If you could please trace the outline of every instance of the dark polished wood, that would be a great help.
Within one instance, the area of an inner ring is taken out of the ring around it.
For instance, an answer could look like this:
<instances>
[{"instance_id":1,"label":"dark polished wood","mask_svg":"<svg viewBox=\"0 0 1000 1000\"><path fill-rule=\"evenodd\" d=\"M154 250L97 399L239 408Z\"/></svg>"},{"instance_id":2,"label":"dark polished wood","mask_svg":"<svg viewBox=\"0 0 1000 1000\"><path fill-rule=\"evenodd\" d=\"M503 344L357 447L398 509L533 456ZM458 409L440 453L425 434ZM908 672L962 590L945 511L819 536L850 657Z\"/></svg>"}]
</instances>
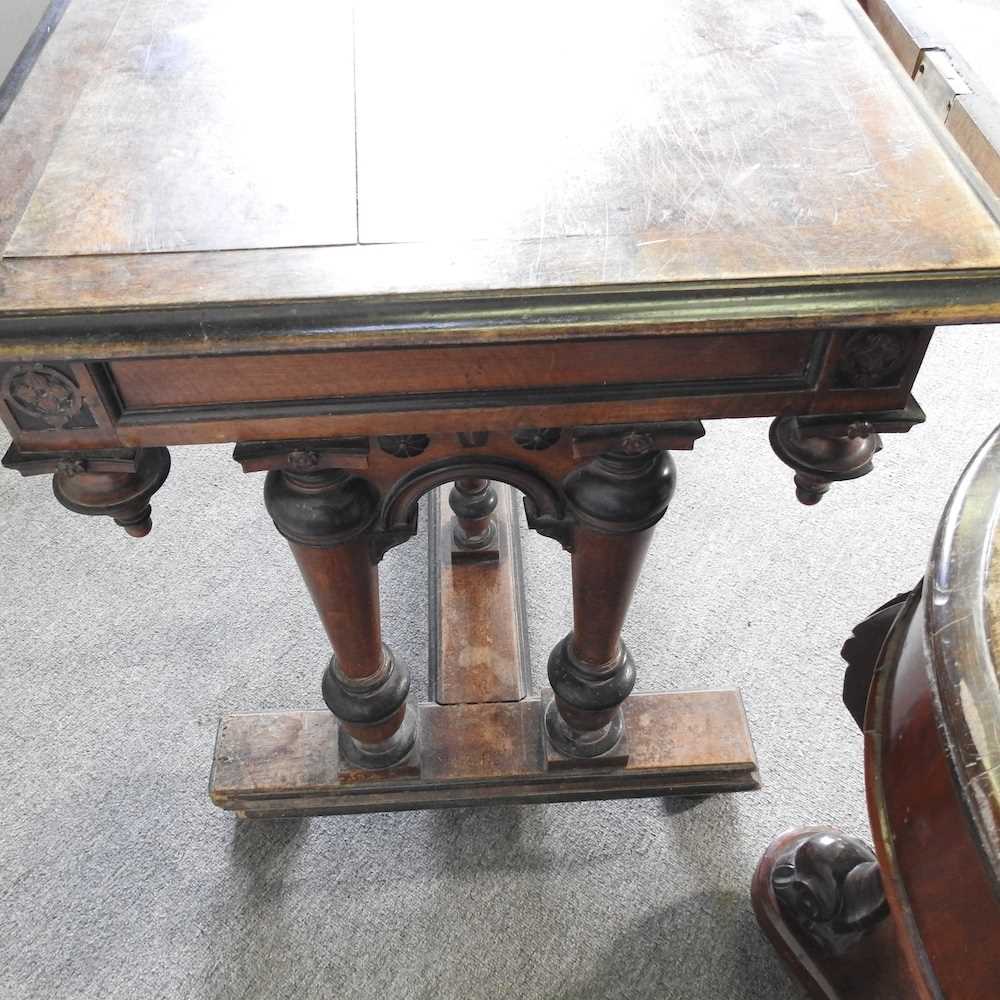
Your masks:
<instances>
[{"instance_id":1,"label":"dark polished wood","mask_svg":"<svg viewBox=\"0 0 1000 1000\"><path fill-rule=\"evenodd\" d=\"M982 447L959 482L942 519L925 580L912 593L889 602L858 626L843 650L849 666L845 697L854 713L862 677L872 678L864 723L867 793L875 852L835 831L791 831L773 842L754 876L753 898L759 921L793 970L815 997L976 1000L993 995L1000 980L1000 789L996 784L1000 703L996 652L1000 642L1000 429Z\"/></svg>"}]
</instances>

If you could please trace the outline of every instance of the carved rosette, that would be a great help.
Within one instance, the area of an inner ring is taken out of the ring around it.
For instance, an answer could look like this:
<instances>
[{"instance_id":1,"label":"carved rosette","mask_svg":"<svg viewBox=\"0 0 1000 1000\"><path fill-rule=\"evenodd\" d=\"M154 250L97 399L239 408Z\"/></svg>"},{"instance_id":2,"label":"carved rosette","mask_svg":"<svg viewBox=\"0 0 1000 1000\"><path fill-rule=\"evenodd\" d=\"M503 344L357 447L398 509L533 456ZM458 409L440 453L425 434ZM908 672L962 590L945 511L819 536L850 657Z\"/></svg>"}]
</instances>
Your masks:
<instances>
[{"instance_id":1,"label":"carved rosette","mask_svg":"<svg viewBox=\"0 0 1000 1000\"><path fill-rule=\"evenodd\" d=\"M526 428L515 431L512 438L520 447L530 451L543 451L554 445L559 439L561 435L560 428L547 427L543 428Z\"/></svg>"},{"instance_id":2,"label":"carved rosette","mask_svg":"<svg viewBox=\"0 0 1000 1000\"><path fill-rule=\"evenodd\" d=\"M873 388L894 385L899 381L912 353L913 336L899 330L862 330L849 335L841 350L834 378L834 384L841 388Z\"/></svg>"},{"instance_id":3,"label":"carved rosette","mask_svg":"<svg viewBox=\"0 0 1000 1000\"><path fill-rule=\"evenodd\" d=\"M410 458L417 457L425 451L430 443L429 437L423 434L379 436L377 440L380 448L385 452L398 458Z\"/></svg>"},{"instance_id":4,"label":"carved rosette","mask_svg":"<svg viewBox=\"0 0 1000 1000\"><path fill-rule=\"evenodd\" d=\"M290 451L286 457L286 465L289 470L300 473L309 472L318 468L320 464L320 457L319 453L313 450L301 449Z\"/></svg>"},{"instance_id":5,"label":"carved rosette","mask_svg":"<svg viewBox=\"0 0 1000 1000\"><path fill-rule=\"evenodd\" d=\"M53 368L40 364L14 366L4 376L0 391L13 410L31 418L40 420L50 427L61 428L81 411L83 403L79 388L68 376Z\"/></svg>"}]
</instances>

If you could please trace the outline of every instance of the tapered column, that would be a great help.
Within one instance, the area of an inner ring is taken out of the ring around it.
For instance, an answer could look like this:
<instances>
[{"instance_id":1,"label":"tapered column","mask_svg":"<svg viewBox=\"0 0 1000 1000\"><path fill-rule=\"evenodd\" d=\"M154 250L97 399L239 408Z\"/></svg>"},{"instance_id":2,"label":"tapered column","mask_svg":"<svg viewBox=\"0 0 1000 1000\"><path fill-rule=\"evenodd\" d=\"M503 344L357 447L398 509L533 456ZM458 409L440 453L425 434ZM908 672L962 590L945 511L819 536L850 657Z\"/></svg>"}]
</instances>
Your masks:
<instances>
[{"instance_id":1,"label":"tapered column","mask_svg":"<svg viewBox=\"0 0 1000 1000\"><path fill-rule=\"evenodd\" d=\"M324 701L340 722L339 739L341 755L358 768L377 769L395 766L409 754L415 743L415 718L406 703L410 680L404 667L397 662L381 638L377 567L370 554L369 537L379 501L373 486L365 480L340 469L301 473L274 470L268 473L265 488L265 502L278 530L288 539L334 651L322 683Z\"/></svg>"},{"instance_id":2,"label":"tapered column","mask_svg":"<svg viewBox=\"0 0 1000 1000\"><path fill-rule=\"evenodd\" d=\"M546 714L546 730L555 750L567 757L591 758L610 753L619 744L623 731L622 703L632 690L636 670L621 635L637 579L655 526L665 512L674 489L674 466L668 452L653 449L637 453L623 450L609 451L570 475L563 485L575 526L572 561L574 628L555 648L549 657L548 676L555 697Z\"/></svg>"}]
</instances>

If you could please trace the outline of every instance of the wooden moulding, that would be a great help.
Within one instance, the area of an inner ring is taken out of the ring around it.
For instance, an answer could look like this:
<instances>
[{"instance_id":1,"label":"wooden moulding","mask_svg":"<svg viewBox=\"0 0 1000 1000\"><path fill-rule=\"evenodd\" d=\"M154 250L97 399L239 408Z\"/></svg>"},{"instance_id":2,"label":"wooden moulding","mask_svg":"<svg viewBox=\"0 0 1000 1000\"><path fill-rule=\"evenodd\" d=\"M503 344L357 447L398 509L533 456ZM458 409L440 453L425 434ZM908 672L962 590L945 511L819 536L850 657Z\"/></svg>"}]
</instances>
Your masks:
<instances>
[{"instance_id":1,"label":"wooden moulding","mask_svg":"<svg viewBox=\"0 0 1000 1000\"><path fill-rule=\"evenodd\" d=\"M430 644L429 675L431 699L441 704L466 704L519 701L526 696L530 687L530 664L528 656L521 569L520 542L514 511L514 494L510 487L496 482L498 501L494 517L497 530L496 558L477 561L455 560L456 548L452 541L453 517L447 502L447 486L434 491L430 495L429 595L430 617Z\"/></svg>"},{"instance_id":2,"label":"wooden moulding","mask_svg":"<svg viewBox=\"0 0 1000 1000\"><path fill-rule=\"evenodd\" d=\"M759 788L756 761L740 695L736 690L633 695L623 706L629 741L629 762L620 768L547 771L542 743L541 701L534 698L512 703L443 706L429 703L419 705L421 776L409 778L374 773L363 783L352 770L348 783L340 780L337 747L337 720L326 710L232 715L221 721L210 783L210 797L217 806L251 818L387 811L511 802L540 802L742 791Z\"/></svg>"}]
</instances>

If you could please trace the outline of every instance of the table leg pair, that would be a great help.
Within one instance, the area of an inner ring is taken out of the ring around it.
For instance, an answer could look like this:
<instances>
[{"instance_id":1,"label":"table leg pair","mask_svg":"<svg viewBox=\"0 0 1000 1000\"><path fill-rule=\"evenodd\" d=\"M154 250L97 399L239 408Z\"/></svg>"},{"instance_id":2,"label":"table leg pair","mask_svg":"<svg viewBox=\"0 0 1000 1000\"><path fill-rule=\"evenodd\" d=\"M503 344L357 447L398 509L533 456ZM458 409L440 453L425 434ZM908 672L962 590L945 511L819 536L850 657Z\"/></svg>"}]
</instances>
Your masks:
<instances>
[{"instance_id":1,"label":"table leg pair","mask_svg":"<svg viewBox=\"0 0 1000 1000\"><path fill-rule=\"evenodd\" d=\"M403 764L411 754L416 740L415 709L408 705L409 678L406 668L383 642L380 628L377 560L380 552L379 494L368 480L342 469L315 470L271 469L264 488L268 512L289 543L335 652L323 679L323 699L340 722L340 753L356 767L378 769ZM674 490L674 468L669 453L649 443L627 450L607 451L570 473L561 488L571 522L574 629L552 652L547 670L554 696L545 716L545 729L555 750L582 763L597 757L607 764L623 736L622 704L635 683L635 668L620 634L655 523L664 515ZM460 530L475 543L489 536L495 496L487 479L464 477L451 505L461 511Z\"/></svg>"}]
</instances>

